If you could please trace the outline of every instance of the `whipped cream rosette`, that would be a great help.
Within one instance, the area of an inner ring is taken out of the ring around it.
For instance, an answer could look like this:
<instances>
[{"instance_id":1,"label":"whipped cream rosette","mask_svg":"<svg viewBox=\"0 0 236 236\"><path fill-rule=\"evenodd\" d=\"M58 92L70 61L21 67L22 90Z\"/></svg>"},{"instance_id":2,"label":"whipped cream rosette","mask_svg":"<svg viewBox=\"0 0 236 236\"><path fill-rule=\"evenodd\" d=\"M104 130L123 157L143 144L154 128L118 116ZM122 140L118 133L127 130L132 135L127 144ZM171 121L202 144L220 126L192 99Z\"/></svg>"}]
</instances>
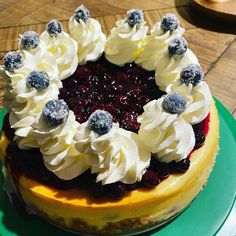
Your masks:
<instances>
[{"instance_id":1,"label":"whipped cream rosette","mask_svg":"<svg viewBox=\"0 0 236 236\"><path fill-rule=\"evenodd\" d=\"M180 37L185 31L184 29L180 27L178 18L173 14L167 14L163 17L161 22L157 22L153 27L151 31L151 34L147 36L146 37L144 41L143 50L139 53L137 59L136 57L135 63L139 64L142 67L147 70L155 70L157 65L160 61L164 53L166 53L168 49L168 45L171 40L176 37Z\"/></svg>"},{"instance_id":2,"label":"whipped cream rosette","mask_svg":"<svg viewBox=\"0 0 236 236\"><path fill-rule=\"evenodd\" d=\"M81 6L77 8L74 15L70 18L69 23L69 29L70 33L73 38L77 43L78 47L78 53L77 51L78 58L78 62L80 65L84 64L88 61L94 61L98 59L102 54L103 53L106 40L106 37L103 32L102 32L100 23L96 20L92 18L89 18L89 10L82 5Z\"/></svg>"},{"instance_id":3,"label":"whipped cream rosette","mask_svg":"<svg viewBox=\"0 0 236 236\"><path fill-rule=\"evenodd\" d=\"M171 85L167 87L167 91L168 93L177 92L183 96L186 100L187 104L187 108L186 109L182 114L184 120L191 124L195 124L199 123L204 120L209 113L211 103L212 99L212 96L208 86L203 80L202 82L195 86L191 84L187 85L183 83L183 84L178 86L175 84Z\"/></svg>"},{"instance_id":4,"label":"whipped cream rosette","mask_svg":"<svg viewBox=\"0 0 236 236\"><path fill-rule=\"evenodd\" d=\"M47 46L43 40L41 40L37 33L33 31L28 31L21 35L20 36L18 46L22 59L22 67L15 69L13 74L8 73L6 74L10 77L16 74L22 74L26 76L30 72L34 70L38 70L47 72L49 75L49 77L57 77L59 72L58 73L58 68L56 59L54 54L53 54L48 50Z\"/></svg>"},{"instance_id":5,"label":"whipped cream rosette","mask_svg":"<svg viewBox=\"0 0 236 236\"><path fill-rule=\"evenodd\" d=\"M40 116L43 108L46 102L52 99L56 99L58 97L59 91L58 87L61 87L61 82L55 78L50 78L46 72L38 71L33 70L25 79L24 75L19 74L13 77L11 94L15 95L15 100L11 104L10 123L11 127L15 129L16 140L21 149L22 148L38 147L35 135L33 132L34 126L37 123Z\"/></svg>"},{"instance_id":6,"label":"whipped cream rosette","mask_svg":"<svg viewBox=\"0 0 236 236\"><path fill-rule=\"evenodd\" d=\"M44 106L43 113L35 127L34 132L37 136L37 141L40 147L40 150L43 156L44 162L47 169L51 171L55 174L60 178L66 180L72 179L78 176L88 169L89 167L87 163L85 155L81 155L75 148L75 143L73 139L74 135L76 134L79 123L75 121L75 117L72 111L71 112L63 100L51 100Z\"/></svg>"},{"instance_id":7,"label":"whipped cream rosette","mask_svg":"<svg viewBox=\"0 0 236 236\"><path fill-rule=\"evenodd\" d=\"M139 123L140 121L141 125L139 132L139 136L143 139L142 140L151 152L156 152L158 146L161 140L164 136L167 128L176 120L177 116L177 114L168 114L170 113L164 111L162 107L162 103L163 99L157 99L159 100L154 100L150 102L144 106L144 113L140 116L138 117L138 121Z\"/></svg>"},{"instance_id":8,"label":"whipped cream rosette","mask_svg":"<svg viewBox=\"0 0 236 236\"><path fill-rule=\"evenodd\" d=\"M177 118L166 131L160 142L157 147L155 153L160 161L168 163L172 161L180 161L188 157L188 156L193 149L195 144L195 141L194 132L191 125L185 121L182 117Z\"/></svg>"},{"instance_id":9,"label":"whipped cream rosette","mask_svg":"<svg viewBox=\"0 0 236 236\"><path fill-rule=\"evenodd\" d=\"M188 108L188 104L186 102L184 97L177 93L171 93L164 96L157 100L153 100L144 106L144 113L137 119L141 124L139 132L139 136L148 148L148 150L155 154L158 159L163 162L179 161L186 158L193 149L195 144L195 139L194 132L192 126L188 122L184 120L184 113Z\"/></svg>"},{"instance_id":10,"label":"whipped cream rosette","mask_svg":"<svg viewBox=\"0 0 236 236\"><path fill-rule=\"evenodd\" d=\"M58 69L55 57L50 53L45 50L43 54L41 48L35 48L35 53L31 55L31 51L21 50L22 51L12 52L8 53L4 58L13 57L11 54L16 55L20 58L18 62L21 65L13 70L2 67L1 71L5 73L3 73L5 91L4 106L11 110L10 105L15 98L16 93L15 89L15 85L20 81L26 81L26 77L34 70L38 71L42 71L46 72L51 80L56 80L58 76ZM58 81L57 84L59 89L63 85Z\"/></svg>"},{"instance_id":11,"label":"whipped cream rosette","mask_svg":"<svg viewBox=\"0 0 236 236\"><path fill-rule=\"evenodd\" d=\"M62 80L68 77L74 73L78 65L78 61L77 52L78 49L76 41L70 37L70 35L63 31L63 30L62 26L60 22L56 20L53 20L48 23L47 28L41 35L40 37L40 41L44 42L47 51L53 54L56 59L56 62L58 66L59 74L59 79Z\"/></svg>"},{"instance_id":12,"label":"whipped cream rosette","mask_svg":"<svg viewBox=\"0 0 236 236\"><path fill-rule=\"evenodd\" d=\"M45 51L43 54L39 45L33 48L23 48L21 51L9 53L4 57L5 67L9 67L5 72L5 87L6 95L4 99L4 104L10 112L10 126L15 129L15 139L21 148L38 147L32 127L35 122L37 122L39 116L44 105L49 100L47 99L57 98L59 93L59 89L62 85L58 78L58 70L55 58L52 54ZM21 65L13 67L14 63L10 66L9 62L12 61ZM15 60L18 56L20 60ZM24 40L22 36L21 41ZM29 83L28 79L32 81ZM27 44L31 45L32 42ZM41 86L47 86L45 87L39 87Z\"/></svg>"},{"instance_id":13,"label":"whipped cream rosette","mask_svg":"<svg viewBox=\"0 0 236 236\"><path fill-rule=\"evenodd\" d=\"M79 152L89 156L91 172L97 174L97 182L101 181L104 184L110 184L119 181L124 183L131 184L141 180L142 176L149 165L150 161L150 154L142 143L137 134L121 129L117 123L115 123L103 134L99 134L97 130L91 128L88 121L78 127L78 131L75 137L76 147ZM108 113L103 111L96 111L95 115L99 113ZM105 125L109 123L106 119L104 122Z\"/></svg>"},{"instance_id":14,"label":"whipped cream rosette","mask_svg":"<svg viewBox=\"0 0 236 236\"><path fill-rule=\"evenodd\" d=\"M143 13L139 10L134 9L127 12L127 19L119 20L116 23L116 27L112 29L112 30L107 40L105 48L105 56L107 60L114 64L121 66L127 63L132 62L135 60L142 49L144 39L146 35L148 28L145 24L147 23L143 19Z\"/></svg>"},{"instance_id":15,"label":"whipped cream rosette","mask_svg":"<svg viewBox=\"0 0 236 236\"><path fill-rule=\"evenodd\" d=\"M182 68L190 64L198 64L198 60L194 53L189 49L186 40L182 37L178 37L173 39L169 42L168 49L163 54L160 59L158 63L157 63L155 75L156 79L156 83L159 87L160 90L165 91L166 91L167 86L173 83L179 78Z\"/></svg>"}]
</instances>

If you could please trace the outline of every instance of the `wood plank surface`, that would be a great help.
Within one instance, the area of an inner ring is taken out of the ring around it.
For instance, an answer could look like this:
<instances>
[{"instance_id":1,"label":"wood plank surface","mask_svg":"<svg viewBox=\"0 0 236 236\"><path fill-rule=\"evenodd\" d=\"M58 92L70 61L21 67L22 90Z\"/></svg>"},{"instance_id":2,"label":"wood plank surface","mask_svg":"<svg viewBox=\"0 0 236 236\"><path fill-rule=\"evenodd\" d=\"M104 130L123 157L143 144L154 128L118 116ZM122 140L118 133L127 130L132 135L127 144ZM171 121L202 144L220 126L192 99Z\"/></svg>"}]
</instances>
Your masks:
<instances>
[{"instance_id":1,"label":"wood plank surface","mask_svg":"<svg viewBox=\"0 0 236 236\"><path fill-rule=\"evenodd\" d=\"M212 17L220 18L226 21L229 20L236 22L236 1L234 0L227 0L220 2L212 2L208 0L193 0L193 3L199 10L212 15Z\"/></svg>"},{"instance_id":2,"label":"wood plank surface","mask_svg":"<svg viewBox=\"0 0 236 236\"><path fill-rule=\"evenodd\" d=\"M89 8L92 17L98 19L102 26L104 33L108 35L110 31L115 24L115 21L125 16L127 10L134 8L139 8L144 10L145 19L148 25L152 27L156 21L159 21L163 15L169 12L175 13L179 17L181 24L186 30L184 37L186 37L190 48L197 56L205 73L205 78L209 85L212 92L229 110L236 118L236 68L235 64L236 58L236 28L226 24L212 21L203 15L199 15L194 8L191 7L190 0L168 0L164 1L160 0L129 0L103 0L99 1L95 0L35 0L0 0L0 61L6 52L17 48L18 35L28 30L34 30L40 33L45 29L45 24L49 21L54 18L62 21L64 29L67 31L68 20L78 5L83 4ZM3 95L0 81L0 100Z\"/></svg>"}]
</instances>

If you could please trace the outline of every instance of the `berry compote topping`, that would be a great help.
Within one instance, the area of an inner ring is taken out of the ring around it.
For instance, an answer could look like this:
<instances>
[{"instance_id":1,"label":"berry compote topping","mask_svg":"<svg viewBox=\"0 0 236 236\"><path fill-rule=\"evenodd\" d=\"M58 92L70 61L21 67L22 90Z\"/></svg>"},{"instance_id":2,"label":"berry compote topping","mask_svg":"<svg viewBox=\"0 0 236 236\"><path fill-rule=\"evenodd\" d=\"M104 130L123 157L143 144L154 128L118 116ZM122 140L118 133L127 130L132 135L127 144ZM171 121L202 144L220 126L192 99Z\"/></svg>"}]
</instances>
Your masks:
<instances>
[{"instance_id":1,"label":"berry compote topping","mask_svg":"<svg viewBox=\"0 0 236 236\"><path fill-rule=\"evenodd\" d=\"M108 62L105 57L101 57L97 62L90 62L83 66L79 66L74 74L70 77L63 81L63 87L60 91L60 98L66 101L70 109L74 111L77 121L80 123L86 122L92 113L97 110L106 110L113 116L113 122L118 122L121 128L135 132L138 132L140 124L137 121L137 117L143 113L143 106L152 100L160 98L163 94L158 88L155 82L155 75L154 71L146 71L140 67L133 63L126 64L125 66L121 67L116 66Z\"/></svg>"}]
</instances>

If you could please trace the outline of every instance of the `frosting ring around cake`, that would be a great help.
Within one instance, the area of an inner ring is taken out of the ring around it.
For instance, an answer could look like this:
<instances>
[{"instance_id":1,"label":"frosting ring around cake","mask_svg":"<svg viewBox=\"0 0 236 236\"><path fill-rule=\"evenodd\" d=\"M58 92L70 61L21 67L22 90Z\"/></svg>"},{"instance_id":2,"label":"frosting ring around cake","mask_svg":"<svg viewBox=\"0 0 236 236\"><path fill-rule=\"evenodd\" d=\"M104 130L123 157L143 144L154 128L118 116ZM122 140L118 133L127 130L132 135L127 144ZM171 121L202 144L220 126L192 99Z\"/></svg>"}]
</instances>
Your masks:
<instances>
[{"instance_id":1,"label":"frosting ring around cake","mask_svg":"<svg viewBox=\"0 0 236 236\"><path fill-rule=\"evenodd\" d=\"M74 231L84 233L118 233L123 232L131 233L151 227L172 217L187 207L204 186L213 167L218 149L219 129L219 125L218 116L214 101L211 102L209 130L204 145L200 148L194 151L191 157L191 165L189 170L184 174L174 174L162 182L155 189L147 190L137 189L124 198L118 201L114 201L94 200L76 190L68 192L54 189L41 184L22 175L15 183L24 202L35 210L40 215L45 219L63 228ZM2 154L8 143L5 136L2 136ZM14 176L14 172L7 167L7 174ZM129 228L132 223L133 228Z\"/></svg>"}]
</instances>

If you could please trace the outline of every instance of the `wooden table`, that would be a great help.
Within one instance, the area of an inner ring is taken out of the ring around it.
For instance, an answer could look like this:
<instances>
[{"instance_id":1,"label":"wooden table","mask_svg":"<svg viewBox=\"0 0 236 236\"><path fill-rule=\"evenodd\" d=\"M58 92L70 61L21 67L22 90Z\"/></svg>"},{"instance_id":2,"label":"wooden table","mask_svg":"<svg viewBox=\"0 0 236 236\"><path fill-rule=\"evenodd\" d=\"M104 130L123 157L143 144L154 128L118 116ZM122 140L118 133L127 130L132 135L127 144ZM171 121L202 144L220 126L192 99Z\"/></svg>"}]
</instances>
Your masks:
<instances>
[{"instance_id":1,"label":"wooden table","mask_svg":"<svg viewBox=\"0 0 236 236\"><path fill-rule=\"evenodd\" d=\"M146 22L152 27L155 22L160 20L165 13L172 12L176 14L180 19L182 25L186 30L185 36L189 43L189 46L197 56L205 73L205 78L209 85L213 94L223 103L236 118L236 28L232 26L212 21L196 12L196 10L191 8L190 1L186 0L113 0L82 0L36 0L0 0L0 60L8 50L16 50L18 35L28 30L34 30L40 33L45 29L45 23L54 18L61 20L66 31L68 20L77 6L83 3L90 11L92 17L96 17L102 25L104 33L109 34L117 19L124 17L126 11L132 8L139 8L144 10ZM0 96L4 95L1 89Z\"/></svg>"}]
</instances>

